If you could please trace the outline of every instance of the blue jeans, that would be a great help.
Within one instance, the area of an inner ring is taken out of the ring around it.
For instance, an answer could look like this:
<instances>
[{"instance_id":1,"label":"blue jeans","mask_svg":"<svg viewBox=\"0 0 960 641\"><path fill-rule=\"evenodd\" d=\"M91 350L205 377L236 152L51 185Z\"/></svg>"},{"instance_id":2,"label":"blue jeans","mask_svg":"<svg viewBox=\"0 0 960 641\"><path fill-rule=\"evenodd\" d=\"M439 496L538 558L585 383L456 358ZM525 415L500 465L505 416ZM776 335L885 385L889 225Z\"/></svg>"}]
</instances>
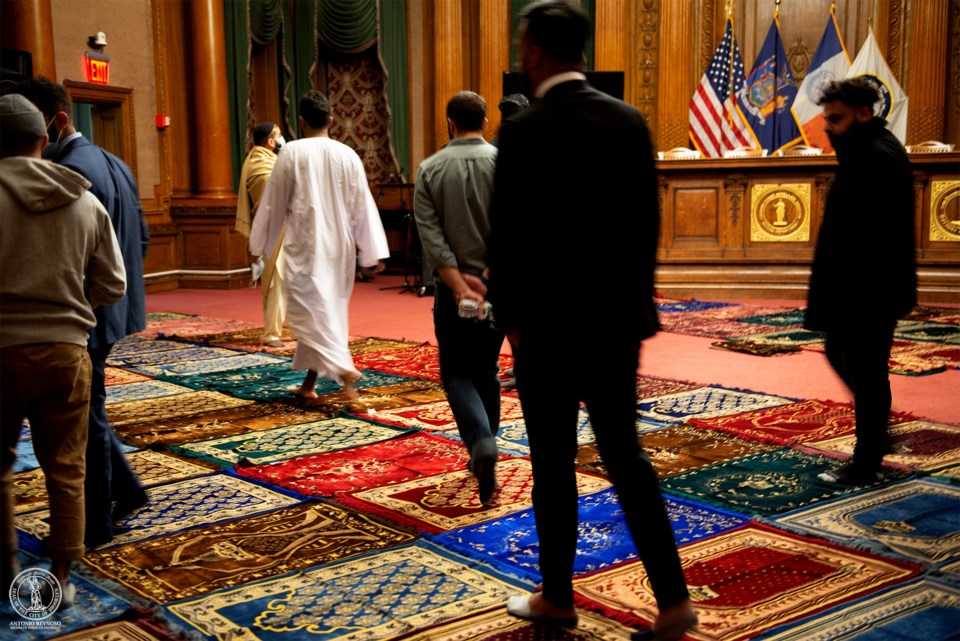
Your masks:
<instances>
[{"instance_id":1,"label":"blue jeans","mask_svg":"<svg viewBox=\"0 0 960 641\"><path fill-rule=\"evenodd\" d=\"M460 318L452 290L438 280L435 287L434 310L435 333L438 341L441 377L461 438L472 455L487 455L496 453L495 437L499 426L500 408L500 385L498 373L498 359L504 335L489 322Z\"/></svg>"}]
</instances>

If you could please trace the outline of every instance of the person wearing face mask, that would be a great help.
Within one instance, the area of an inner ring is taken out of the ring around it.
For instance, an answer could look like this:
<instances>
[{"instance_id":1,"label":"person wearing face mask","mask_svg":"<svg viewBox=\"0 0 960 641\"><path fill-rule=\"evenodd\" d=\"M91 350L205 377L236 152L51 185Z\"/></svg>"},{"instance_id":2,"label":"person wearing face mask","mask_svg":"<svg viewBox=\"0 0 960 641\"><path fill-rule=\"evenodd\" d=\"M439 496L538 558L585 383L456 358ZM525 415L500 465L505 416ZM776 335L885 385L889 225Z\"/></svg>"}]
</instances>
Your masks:
<instances>
[{"instance_id":1,"label":"person wearing face mask","mask_svg":"<svg viewBox=\"0 0 960 641\"><path fill-rule=\"evenodd\" d=\"M50 143L43 151L43 157L77 172L91 183L90 190L107 210L120 246L126 273L126 294L119 302L95 308L96 325L89 333L88 350L92 364L92 372L85 494L86 525L85 542L92 546L109 542L113 536L113 525L147 502L147 494L123 453L123 446L106 417L105 365L112 347L118 340L146 328L145 293L143 263L149 240L149 234L140 201L138 188L130 170L121 159L91 143L75 128L71 117L72 107L64 87L41 76L21 82L7 92L21 94L37 106L44 116Z\"/></svg>"},{"instance_id":2,"label":"person wearing face mask","mask_svg":"<svg viewBox=\"0 0 960 641\"><path fill-rule=\"evenodd\" d=\"M235 229L245 237L249 239L252 220L256 214L259 204L277 160L277 155L285 142L278 126L272 122L260 122L254 128L252 134L254 144L243 164L240 179L240 194L238 198ZM283 324L286 313L286 301L283 291L282 247L283 232L270 257L262 261L262 272L260 276L264 321L263 345L273 347L282 347ZM253 266L254 282L260 261Z\"/></svg>"},{"instance_id":3,"label":"person wearing face mask","mask_svg":"<svg viewBox=\"0 0 960 641\"><path fill-rule=\"evenodd\" d=\"M855 403L856 439L852 460L844 466L818 475L822 481L847 485L864 485L880 481L883 456L892 450L887 427L892 401L888 370L888 362L897 320L911 311L917 301L914 226L914 196L912 171L905 149L872 109L881 99L874 85L863 76L831 82L824 90L818 103L824 107L825 131L836 153L839 166L827 196L812 269L804 328L825 333L825 351L829 363L850 390Z\"/></svg>"}]
</instances>

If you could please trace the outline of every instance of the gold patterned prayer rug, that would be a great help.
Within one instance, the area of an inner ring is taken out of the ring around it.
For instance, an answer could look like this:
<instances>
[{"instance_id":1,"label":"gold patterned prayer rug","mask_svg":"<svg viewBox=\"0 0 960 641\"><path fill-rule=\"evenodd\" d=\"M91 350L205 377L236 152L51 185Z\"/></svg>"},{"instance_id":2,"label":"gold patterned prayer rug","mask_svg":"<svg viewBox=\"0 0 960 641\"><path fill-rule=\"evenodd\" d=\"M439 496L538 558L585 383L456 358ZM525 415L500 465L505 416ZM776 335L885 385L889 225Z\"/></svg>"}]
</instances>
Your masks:
<instances>
[{"instance_id":1,"label":"gold patterned prayer rug","mask_svg":"<svg viewBox=\"0 0 960 641\"><path fill-rule=\"evenodd\" d=\"M579 622L576 628L567 628L544 626L508 614L501 604L441 625L415 631L412 635L402 637L404 641L627 641L634 630L605 617L585 611L578 612Z\"/></svg>"},{"instance_id":2,"label":"gold patterned prayer rug","mask_svg":"<svg viewBox=\"0 0 960 641\"><path fill-rule=\"evenodd\" d=\"M683 425L645 432L639 438L641 445L651 458L657 475L662 478L715 463L770 450L774 446L743 440L735 437ZM587 470L606 476L606 471L596 446L592 444L579 447L577 455L577 464Z\"/></svg>"},{"instance_id":3,"label":"gold patterned prayer rug","mask_svg":"<svg viewBox=\"0 0 960 641\"><path fill-rule=\"evenodd\" d=\"M377 424L367 420L342 416L332 418L202 441L197 441L171 447L175 451L231 468L242 461L246 464L254 465L286 460L300 456L350 448L392 438L404 434L404 429Z\"/></svg>"},{"instance_id":4,"label":"gold patterned prayer rug","mask_svg":"<svg viewBox=\"0 0 960 641\"><path fill-rule=\"evenodd\" d=\"M638 375L637 380L637 396L638 400L646 400L665 395L682 392L689 391L703 387L703 385L687 382L642 375Z\"/></svg>"},{"instance_id":5,"label":"gold patterned prayer rug","mask_svg":"<svg viewBox=\"0 0 960 641\"><path fill-rule=\"evenodd\" d=\"M77 632L56 637L58 641L164 641L170 637L160 638L127 621L105 623L91 628L87 628Z\"/></svg>"},{"instance_id":6,"label":"gold patterned prayer rug","mask_svg":"<svg viewBox=\"0 0 960 641\"><path fill-rule=\"evenodd\" d=\"M897 325L894 336L897 339L935 342L960 346L960 327L952 324L927 321L913 321L901 320Z\"/></svg>"},{"instance_id":7,"label":"gold patterned prayer rug","mask_svg":"<svg viewBox=\"0 0 960 641\"><path fill-rule=\"evenodd\" d=\"M258 327L253 324L245 321L194 316L181 316L156 319L148 319L147 328L134 335L148 338L185 337L241 331Z\"/></svg>"},{"instance_id":8,"label":"gold patterned prayer rug","mask_svg":"<svg viewBox=\"0 0 960 641\"><path fill-rule=\"evenodd\" d=\"M805 348L811 345L823 342L824 335L819 332L815 332L799 328L778 328L776 331L752 334L745 339L755 344L768 345L784 347L798 347Z\"/></svg>"},{"instance_id":9,"label":"gold patterned prayer rug","mask_svg":"<svg viewBox=\"0 0 960 641\"><path fill-rule=\"evenodd\" d=\"M256 327L243 330L219 333L194 335L189 337L179 337L178 340L198 344L231 349L248 352L264 352L285 355L288 350L292 356L296 346L296 340L287 327L280 338L283 344L280 348L263 345L263 327Z\"/></svg>"},{"instance_id":10,"label":"gold patterned prayer rug","mask_svg":"<svg viewBox=\"0 0 960 641\"><path fill-rule=\"evenodd\" d=\"M209 638L226 639L239 630L248 638L260 641L301 641L312 638L328 641L369 641L392 638L496 606L502 607L509 595L532 591L533 585L507 576L426 542L417 542L363 555L169 604L163 608L165 617Z\"/></svg>"},{"instance_id":11,"label":"gold patterned prayer rug","mask_svg":"<svg viewBox=\"0 0 960 641\"><path fill-rule=\"evenodd\" d=\"M337 496L338 501L424 531L436 534L442 531L503 517L531 506L532 473L529 459L514 458L500 461L497 467L497 479L499 487L495 493L490 507L485 509L479 501L477 481L472 472L461 470L341 495ZM577 478L579 494L590 494L610 486L609 481L604 478L578 471Z\"/></svg>"},{"instance_id":12,"label":"gold patterned prayer rug","mask_svg":"<svg viewBox=\"0 0 960 641\"><path fill-rule=\"evenodd\" d=\"M925 639L923 640L957 639L960 628L960 588L928 578L922 578L903 585L895 586L848 604L844 604L799 622L776 628L760 638L766 641L851 641Z\"/></svg>"},{"instance_id":13,"label":"gold patterned prayer rug","mask_svg":"<svg viewBox=\"0 0 960 641\"><path fill-rule=\"evenodd\" d=\"M827 483L818 479L818 474L839 467L838 461L827 457L807 454L786 447L709 465L661 479L662 489L699 501L750 514L770 516L783 513L819 502L846 495L859 488ZM885 469L888 479L902 478L906 474Z\"/></svg>"},{"instance_id":14,"label":"gold patterned prayer rug","mask_svg":"<svg viewBox=\"0 0 960 641\"><path fill-rule=\"evenodd\" d=\"M960 427L924 420L915 420L888 426L888 432L893 441L893 452L884 457L884 463L922 471L931 471L960 464ZM809 448L852 456L856 438L854 434L846 436L808 443Z\"/></svg>"},{"instance_id":15,"label":"gold patterned prayer rug","mask_svg":"<svg viewBox=\"0 0 960 641\"><path fill-rule=\"evenodd\" d=\"M689 638L707 641L737 641L753 638L767 629L802 618L906 580L917 574L917 565L839 546L817 539L804 537L752 523L738 529L683 546L679 550L686 580L700 624L688 634ZM574 579L575 597L581 607L594 610L629 625L651 624L656 615L656 605L642 562L632 561L615 567Z\"/></svg>"},{"instance_id":16,"label":"gold patterned prayer rug","mask_svg":"<svg viewBox=\"0 0 960 641\"><path fill-rule=\"evenodd\" d=\"M717 386L705 386L688 391L669 394L638 401L638 420L659 427L663 427L680 424L692 418L703 418L728 415L791 403L797 399L783 397L742 390L729 389Z\"/></svg>"},{"instance_id":17,"label":"gold patterned prayer rug","mask_svg":"<svg viewBox=\"0 0 960 641\"><path fill-rule=\"evenodd\" d=\"M234 398L217 392L199 391L143 400L113 403L106 408L108 420L116 427L142 422L190 416L207 412L251 404L252 401Z\"/></svg>"},{"instance_id":18,"label":"gold patterned prayer rug","mask_svg":"<svg viewBox=\"0 0 960 641\"><path fill-rule=\"evenodd\" d=\"M798 402L725 416L705 418L692 417L687 422L696 427L724 432L741 438L780 445L803 443L852 434L855 429L855 416L852 404L830 401L804 400ZM901 423L913 417L903 413L891 413L890 424Z\"/></svg>"},{"instance_id":19,"label":"gold patterned prayer rug","mask_svg":"<svg viewBox=\"0 0 960 641\"><path fill-rule=\"evenodd\" d=\"M960 347L953 345L945 345L940 343L909 340L895 340L892 347L889 363L891 373L918 376L939 373L947 370L960 368Z\"/></svg>"},{"instance_id":20,"label":"gold patterned prayer rug","mask_svg":"<svg viewBox=\"0 0 960 641\"><path fill-rule=\"evenodd\" d=\"M98 573L122 585L133 593L160 603L193 597L218 589L232 587L296 570L411 542L415 536L348 508L327 503L311 502L215 525L189 530L85 555L84 561Z\"/></svg>"},{"instance_id":21,"label":"gold patterned prayer rug","mask_svg":"<svg viewBox=\"0 0 960 641\"><path fill-rule=\"evenodd\" d=\"M213 474L147 488L148 502L115 527L113 540L99 549L131 543L189 528L247 516L300 503L304 499L239 478L222 474ZM49 513L45 510L18 516L16 524L18 529L31 539L35 549L39 549L39 544L49 533ZM21 544L26 537L21 536Z\"/></svg>"},{"instance_id":22,"label":"gold patterned prayer rug","mask_svg":"<svg viewBox=\"0 0 960 641\"><path fill-rule=\"evenodd\" d=\"M783 528L798 530L802 533L827 538L849 546L894 554L915 562L927 565L953 561L960 555L960 488L946 479L929 477L909 479L859 493L854 496L817 505L777 517L774 522Z\"/></svg>"},{"instance_id":23,"label":"gold patterned prayer rug","mask_svg":"<svg viewBox=\"0 0 960 641\"><path fill-rule=\"evenodd\" d=\"M194 391L190 388L158 380L148 379L143 381L111 386L106 389L106 405L118 403L164 397Z\"/></svg>"},{"instance_id":24,"label":"gold patterned prayer rug","mask_svg":"<svg viewBox=\"0 0 960 641\"><path fill-rule=\"evenodd\" d=\"M216 372L226 372L231 370L270 365L289 362L288 359L274 356L263 353L249 353L229 351L234 355L215 358L209 358L152 365L138 365L133 369L155 376L162 376L172 381L179 376L188 376ZM196 348L200 350L212 350L217 348Z\"/></svg>"},{"instance_id":25,"label":"gold patterned prayer rug","mask_svg":"<svg viewBox=\"0 0 960 641\"><path fill-rule=\"evenodd\" d=\"M380 411L375 414L360 414L364 416L385 423L408 427L417 427L437 431L455 430L456 426L454 416L447 401L439 401ZM520 401L516 398L508 396L501 396L501 422L522 419L522 412Z\"/></svg>"},{"instance_id":26,"label":"gold patterned prayer rug","mask_svg":"<svg viewBox=\"0 0 960 641\"><path fill-rule=\"evenodd\" d=\"M351 337L348 344L351 354L355 356L368 353L383 352L394 350L414 348L426 343L385 338L373 337Z\"/></svg>"},{"instance_id":27,"label":"gold patterned prayer rug","mask_svg":"<svg viewBox=\"0 0 960 641\"><path fill-rule=\"evenodd\" d=\"M801 347L789 345L777 345L752 342L749 338L741 338L737 339L721 341L711 343L711 346L736 352L760 356L774 356L801 352Z\"/></svg>"},{"instance_id":28,"label":"gold patterned prayer rug","mask_svg":"<svg viewBox=\"0 0 960 641\"><path fill-rule=\"evenodd\" d=\"M401 397L411 403L425 403L446 400L446 395L441 383L424 379L411 379L406 381L387 385L367 388L366 392L387 396Z\"/></svg>"},{"instance_id":29,"label":"gold patterned prayer rug","mask_svg":"<svg viewBox=\"0 0 960 641\"><path fill-rule=\"evenodd\" d=\"M136 336L128 336L115 343L106 361L108 365L122 366L127 361L135 357L167 351L184 349L190 346L178 341L162 340L154 340Z\"/></svg>"},{"instance_id":30,"label":"gold patterned prayer rug","mask_svg":"<svg viewBox=\"0 0 960 641\"><path fill-rule=\"evenodd\" d=\"M911 312L902 319L904 321L930 321L960 325L960 308L940 306L933 306L917 304Z\"/></svg>"},{"instance_id":31,"label":"gold patterned prayer rug","mask_svg":"<svg viewBox=\"0 0 960 641\"><path fill-rule=\"evenodd\" d=\"M314 408L299 408L279 403L258 403L248 402L240 406L182 417L162 418L114 427L123 441L142 447L157 445L175 445L192 441L209 439L282 426L319 420L331 415Z\"/></svg>"},{"instance_id":32,"label":"gold patterned prayer rug","mask_svg":"<svg viewBox=\"0 0 960 641\"><path fill-rule=\"evenodd\" d=\"M153 380L149 376L114 367L108 366L105 369L105 386L121 385L129 383Z\"/></svg>"},{"instance_id":33,"label":"gold patterned prayer rug","mask_svg":"<svg viewBox=\"0 0 960 641\"><path fill-rule=\"evenodd\" d=\"M293 490L304 495L329 496L344 492L352 492L390 484L395 484L422 477L466 468L469 456L462 443L425 432L419 432L384 441L337 451L305 456L286 461L252 467L239 466L233 470L234 474Z\"/></svg>"},{"instance_id":34,"label":"gold patterned prayer rug","mask_svg":"<svg viewBox=\"0 0 960 641\"><path fill-rule=\"evenodd\" d=\"M173 455L147 450L127 453L127 459L142 484L147 487L208 474L214 471L211 467L184 460ZM40 467L32 470L15 475L13 480L14 510L16 514L24 513L48 508L45 477Z\"/></svg>"}]
</instances>

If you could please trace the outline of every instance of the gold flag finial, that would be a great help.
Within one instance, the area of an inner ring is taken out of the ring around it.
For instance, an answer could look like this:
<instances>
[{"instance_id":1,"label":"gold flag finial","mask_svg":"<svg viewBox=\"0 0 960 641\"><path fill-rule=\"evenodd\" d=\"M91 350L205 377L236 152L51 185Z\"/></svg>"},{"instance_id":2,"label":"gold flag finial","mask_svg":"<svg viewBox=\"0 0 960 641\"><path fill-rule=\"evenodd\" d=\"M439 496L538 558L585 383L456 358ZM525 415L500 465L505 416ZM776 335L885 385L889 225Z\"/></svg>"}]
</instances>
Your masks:
<instances>
[{"instance_id":1,"label":"gold flag finial","mask_svg":"<svg viewBox=\"0 0 960 641\"><path fill-rule=\"evenodd\" d=\"M775 0L775 6L774 19L777 20L779 16L781 0Z\"/></svg>"}]
</instances>

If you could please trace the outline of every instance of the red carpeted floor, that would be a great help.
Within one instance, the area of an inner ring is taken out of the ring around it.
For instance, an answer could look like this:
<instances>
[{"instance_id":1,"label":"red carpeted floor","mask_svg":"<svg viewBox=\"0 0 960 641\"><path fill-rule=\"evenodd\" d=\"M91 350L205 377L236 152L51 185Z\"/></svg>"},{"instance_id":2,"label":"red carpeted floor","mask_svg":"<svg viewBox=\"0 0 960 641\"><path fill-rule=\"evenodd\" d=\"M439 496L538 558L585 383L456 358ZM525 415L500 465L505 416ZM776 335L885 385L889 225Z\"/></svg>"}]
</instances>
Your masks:
<instances>
[{"instance_id":1,"label":"red carpeted floor","mask_svg":"<svg viewBox=\"0 0 960 641\"><path fill-rule=\"evenodd\" d=\"M640 373L704 384L715 384L792 397L842 401L851 401L849 394L821 353L809 351L775 357L760 357L711 347L712 339L662 332L643 344ZM350 334L354 335L435 342L431 313L432 297L418 297L414 291L394 288L403 285L403 277L381 275L372 281L356 283L350 307ZM893 409L938 422L960 423L960 369L920 377L892 375ZM178 290L147 295L147 312L180 312L218 318L231 318L262 324L260 289L236 290ZM571 344L588 349L603 337L570 336ZM804 305L804 301L737 301L732 302L795 307ZM509 353L509 346L505 341L503 351ZM570 375L592 375L587 371Z\"/></svg>"}]
</instances>

